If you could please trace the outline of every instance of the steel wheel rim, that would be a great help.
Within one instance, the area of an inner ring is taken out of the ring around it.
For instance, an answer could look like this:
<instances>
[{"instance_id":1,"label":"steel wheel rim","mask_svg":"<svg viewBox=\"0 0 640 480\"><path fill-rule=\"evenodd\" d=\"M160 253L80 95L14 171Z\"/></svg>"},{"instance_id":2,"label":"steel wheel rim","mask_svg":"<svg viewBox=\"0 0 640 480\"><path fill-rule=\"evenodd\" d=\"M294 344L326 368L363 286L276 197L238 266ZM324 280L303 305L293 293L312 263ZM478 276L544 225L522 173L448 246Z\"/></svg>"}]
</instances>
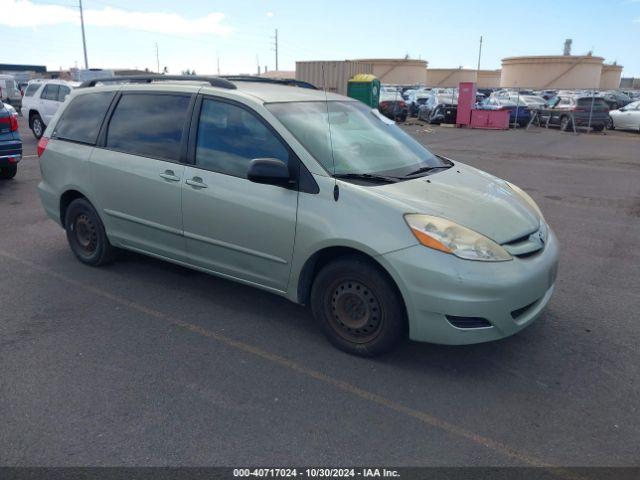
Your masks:
<instances>
[{"instance_id":1,"label":"steel wheel rim","mask_svg":"<svg viewBox=\"0 0 640 480\"><path fill-rule=\"evenodd\" d=\"M41 122L37 119L36 118L33 122L33 129L35 134L37 135L41 135L42 131L42 127Z\"/></svg>"},{"instance_id":2,"label":"steel wheel rim","mask_svg":"<svg viewBox=\"0 0 640 480\"><path fill-rule=\"evenodd\" d=\"M90 255L96 251L98 240L96 228L94 224L86 214L79 214L76 218L72 226L76 241L78 245L85 254Z\"/></svg>"},{"instance_id":3,"label":"steel wheel rim","mask_svg":"<svg viewBox=\"0 0 640 480\"><path fill-rule=\"evenodd\" d=\"M339 280L334 283L329 291L328 298L329 317L331 326L336 333L346 340L353 343L367 343L377 337L381 330L384 316L382 311L380 302L374 292L361 282L354 280Z\"/></svg>"}]
</instances>

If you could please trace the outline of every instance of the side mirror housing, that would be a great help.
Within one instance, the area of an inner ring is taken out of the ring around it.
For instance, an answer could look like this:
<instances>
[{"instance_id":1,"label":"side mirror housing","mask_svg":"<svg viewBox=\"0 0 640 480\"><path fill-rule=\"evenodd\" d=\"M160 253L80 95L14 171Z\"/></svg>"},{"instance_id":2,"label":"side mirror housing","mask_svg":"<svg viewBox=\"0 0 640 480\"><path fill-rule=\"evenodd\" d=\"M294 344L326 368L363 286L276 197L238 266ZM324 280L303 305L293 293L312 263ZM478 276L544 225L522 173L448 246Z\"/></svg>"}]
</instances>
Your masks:
<instances>
[{"instance_id":1,"label":"side mirror housing","mask_svg":"<svg viewBox=\"0 0 640 480\"><path fill-rule=\"evenodd\" d=\"M248 169L247 176L248 180L257 183L273 185L286 186L290 185L292 183L287 165L281 160L273 158L258 158L251 161Z\"/></svg>"}]
</instances>

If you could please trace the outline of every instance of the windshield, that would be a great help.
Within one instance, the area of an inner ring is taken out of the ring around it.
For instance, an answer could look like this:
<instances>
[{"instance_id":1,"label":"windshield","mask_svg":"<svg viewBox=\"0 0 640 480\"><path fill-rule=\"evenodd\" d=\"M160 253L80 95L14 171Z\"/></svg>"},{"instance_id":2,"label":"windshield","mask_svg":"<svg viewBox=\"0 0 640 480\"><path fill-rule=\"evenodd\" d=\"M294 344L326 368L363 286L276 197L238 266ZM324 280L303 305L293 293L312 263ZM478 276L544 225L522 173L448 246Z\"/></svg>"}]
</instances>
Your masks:
<instances>
[{"instance_id":1,"label":"windshield","mask_svg":"<svg viewBox=\"0 0 640 480\"><path fill-rule=\"evenodd\" d=\"M334 160L336 175L364 173L394 176L403 176L422 168L435 167L447 167L451 165L438 158L404 132L397 126L361 102L349 101L330 102L297 102L269 104L265 105L328 172L334 172ZM331 135L329 135L328 112L330 117Z\"/></svg>"}]
</instances>

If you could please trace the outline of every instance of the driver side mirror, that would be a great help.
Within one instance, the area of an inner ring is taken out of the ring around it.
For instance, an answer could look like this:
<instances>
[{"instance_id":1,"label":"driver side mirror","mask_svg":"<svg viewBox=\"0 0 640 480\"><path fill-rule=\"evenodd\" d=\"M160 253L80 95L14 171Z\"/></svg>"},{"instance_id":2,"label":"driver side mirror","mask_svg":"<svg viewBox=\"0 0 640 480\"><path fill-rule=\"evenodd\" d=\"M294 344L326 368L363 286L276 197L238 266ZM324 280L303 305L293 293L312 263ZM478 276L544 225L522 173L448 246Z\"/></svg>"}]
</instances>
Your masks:
<instances>
[{"instance_id":1,"label":"driver side mirror","mask_svg":"<svg viewBox=\"0 0 640 480\"><path fill-rule=\"evenodd\" d=\"M286 164L281 160L273 158L258 158L251 161L248 169L247 176L248 180L257 183L282 186L287 186L293 183L290 177L289 170Z\"/></svg>"}]
</instances>

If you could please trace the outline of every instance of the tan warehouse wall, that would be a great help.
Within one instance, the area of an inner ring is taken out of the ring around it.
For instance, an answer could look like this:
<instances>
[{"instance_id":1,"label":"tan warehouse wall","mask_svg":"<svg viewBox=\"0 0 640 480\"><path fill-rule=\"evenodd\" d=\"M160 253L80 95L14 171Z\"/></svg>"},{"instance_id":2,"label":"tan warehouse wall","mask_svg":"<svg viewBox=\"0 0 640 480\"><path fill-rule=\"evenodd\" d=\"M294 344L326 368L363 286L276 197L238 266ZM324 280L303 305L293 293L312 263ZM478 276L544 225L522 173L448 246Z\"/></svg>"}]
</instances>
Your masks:
<instances>
[{"instance_id":1,"label":"tan warehouse wall","mask_svg":"<svg viewBox=\"0 0 640 480\"><path fill-rule=\"evenodd\" d=\"M343 61L302 61L296 62L296 66L295 79L308 82L321 89L325 89L325 85L328 91L346 95L348 80L355 75L361 73L365 73L369 74L373 73L373 64L356 61L345 60Z\"/></svg>"},{"instance_id":2,"label":"tan warehouse wall","mask_svg":"<svg viewBox=\"0 0 640 480\"><path fill-rule=\"evenodd\" d=\"M547 88L566 89L579 88L596 88L600 86L603 58L592 56L532 56L530 57L510 57L502 60L501 87L521 87L543 89Z\"/></svg>"},{"instance_id":3,"label":"tan warehouse wall","mask_svg":"<svg viewBox=\"0 0 640 480\"><path fill-rule=\"evenodd\" d=\"M477 72L477 88L496 88L500 87L501 75L501 70L500 69L496 70L481 70Z\"/></svg>"},{"instance_id":4,"label":"tan warehouse wall","mask_svg":"<svg viewBox=\"0 0 640 480\"><path fill-rule=\"evenodd\" d=\"M372 65L374 75L384 84L395 84L408 85L417 84L424 85L426 81L426 76L427 62L423 60L401 59L359 59L358 62L366 63Z\"/></svg>"},{"instance_id":5,"label":"tan warehouse wall","mask_svg":"<svg viewBox=\"0 0 640 480\"><path fill-rule=\"evenodd\" d=\"M477 70L457 68L453 69L432 69L427 69L426 78L427 76L426 83L428 87L457 87L460 82L476 82Z\"/></svg>"},{"instance_id":6,"label":"tan warehouse wall","mask_svg":"<svg viewBox=\"0 0 640 480\"><path fill-rule=\"evenodd\" d=\"M600 81L600 89L610 90L619 88L620 84L623 67L619 65L611 65L603 64L602 71Z\"/></svg>"}]
</instances>

